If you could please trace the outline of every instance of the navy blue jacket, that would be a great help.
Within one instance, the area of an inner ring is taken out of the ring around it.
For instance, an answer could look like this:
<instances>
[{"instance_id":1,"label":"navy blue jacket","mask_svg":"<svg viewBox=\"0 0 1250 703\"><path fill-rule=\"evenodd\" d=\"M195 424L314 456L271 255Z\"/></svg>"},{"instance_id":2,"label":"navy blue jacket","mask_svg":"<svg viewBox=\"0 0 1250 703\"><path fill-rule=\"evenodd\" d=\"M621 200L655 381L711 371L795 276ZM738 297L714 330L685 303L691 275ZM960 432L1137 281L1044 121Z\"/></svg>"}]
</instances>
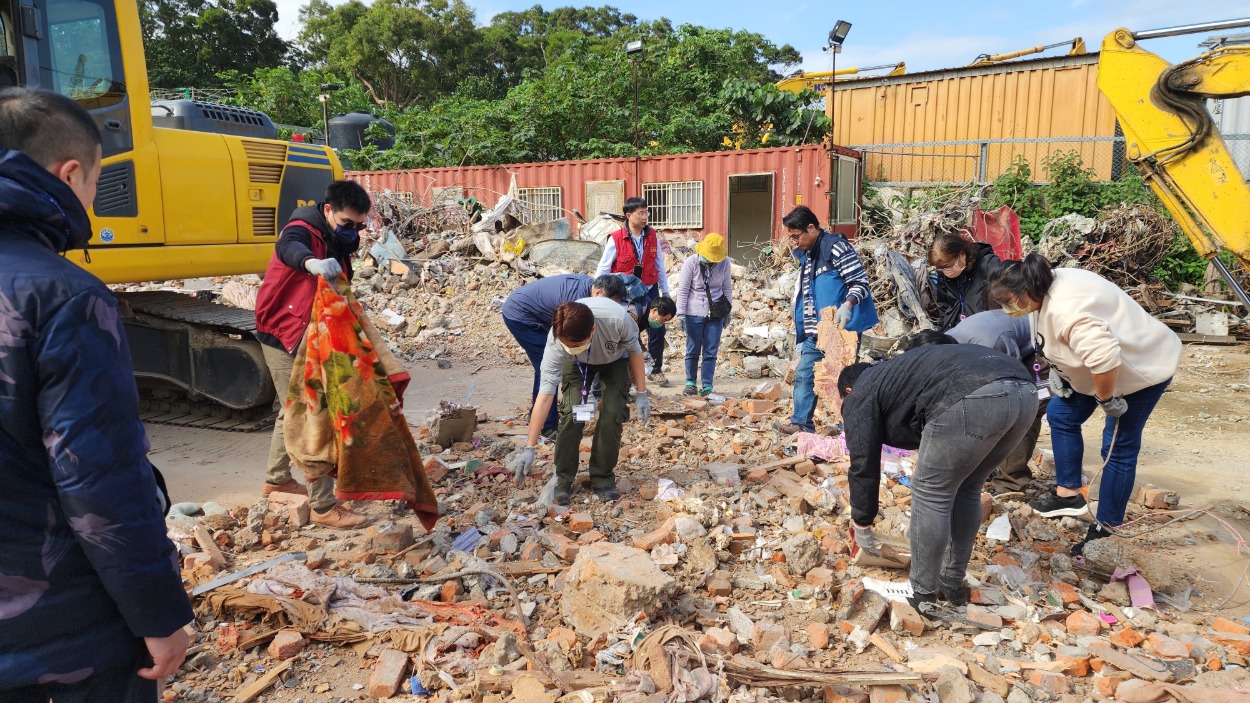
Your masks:
<instances>
[{"instance_id":1,"label":"navy blue jacket","mask_svg":"<svg viewBox=\"0 0 1250 703\"><path fill-rule=\"evenodd\" d=\"M61 256L65 251L83 247L92 234L86 213L70 188L21 153L0 149L0 690L43 682L72 682L134 661L138 637L167 637L194 617L181 583L175 548L167 537L143 427L138 418L138 397L116 299L101 281Z\"/></svg>"},{"instance_id":2,"label":"navy blue jacket","mask_svg":"<svg viewBox=\"0 0 1250 703\"><path fill-rule=\"evenodd\" d=\"M561 304L590 296L593 280L590 276L583 274L564 274L540 279L522 286L509 295L501 310L503 316L516 322L522 322L550 330L556 308Z\"/></svg>"}]
</instances>

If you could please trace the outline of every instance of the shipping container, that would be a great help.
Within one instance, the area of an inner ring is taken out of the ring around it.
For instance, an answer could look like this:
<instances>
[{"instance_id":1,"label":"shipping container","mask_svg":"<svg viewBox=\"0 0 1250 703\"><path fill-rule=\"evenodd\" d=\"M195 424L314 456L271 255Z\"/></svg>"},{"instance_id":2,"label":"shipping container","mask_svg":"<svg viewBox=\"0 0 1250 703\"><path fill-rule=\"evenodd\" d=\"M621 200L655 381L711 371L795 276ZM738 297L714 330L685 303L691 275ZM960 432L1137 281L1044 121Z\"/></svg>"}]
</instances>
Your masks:
<instances>
[{"instance_id":1,"label":"shipping container","mask_svg":"<svg viewBox=\"0 0 1250 703\"><path fill-rule=\"evenodd\" d=\"M868 159L868 180L875 182L965 182L994 179L1018 154L1030 162L1035 177L1046 178L1040 163L1053 152L1075 150L1103 179L1113 177L1123 163L1122 150L1115 144L1116 120L1113 108L1097 88L1098 53L1019 60L984 66L954 68L888 77L870 77L837 81L834 99L825 106L832 121L834 142L856 148L871 145L906 145ZM1034 140L1008 143L967 144L983 140Z\"/></svg>"},{"instance_id":2,"label":"shipping container","mask_svg":"<svg viewBox=\"0 0 1250 703\"><path fill-rule=\"evenodd\" d=\"M796 205L805 204L837 231L853 237L857 230L861 177L859 153L842 147L806 146L625 158L389 171L351 172L347 175L372 192L408 193L417 202L474 197L489 207L508 191L511 180L515 175L519 194L540 220L573 215L575 210L588 220L604 212L620 214L625 197L640 193L648 200L652 225L665 232L679 232L696 239L711 231L724 235L735 260L746 261L759 253L768 243L784 235L779 219Z\"/></svg>"}]
</instances>

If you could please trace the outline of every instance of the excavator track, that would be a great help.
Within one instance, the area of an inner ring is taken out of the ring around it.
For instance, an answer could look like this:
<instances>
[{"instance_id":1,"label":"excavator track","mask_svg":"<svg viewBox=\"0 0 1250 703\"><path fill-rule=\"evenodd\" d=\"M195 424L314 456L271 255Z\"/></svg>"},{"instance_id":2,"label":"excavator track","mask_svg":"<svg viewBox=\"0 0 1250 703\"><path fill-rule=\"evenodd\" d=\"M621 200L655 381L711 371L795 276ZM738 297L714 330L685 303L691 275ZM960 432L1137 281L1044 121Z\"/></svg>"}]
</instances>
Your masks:
<instances>
[{"instance_id":1,"label":"excavator track","mask_svg":"<svg viewBox=\"0 0 1250 703\"><path fill-rule=\"evenodd\" d=\"M124 320L141 398L141 420L152 423L242 432L259 431L273 426L274 389L259 343L254 339L255 317L252 311L212 302L210 294L195 296L169 291L147 291L117 294L124 308Z\"/></svg>"}]
</instances>

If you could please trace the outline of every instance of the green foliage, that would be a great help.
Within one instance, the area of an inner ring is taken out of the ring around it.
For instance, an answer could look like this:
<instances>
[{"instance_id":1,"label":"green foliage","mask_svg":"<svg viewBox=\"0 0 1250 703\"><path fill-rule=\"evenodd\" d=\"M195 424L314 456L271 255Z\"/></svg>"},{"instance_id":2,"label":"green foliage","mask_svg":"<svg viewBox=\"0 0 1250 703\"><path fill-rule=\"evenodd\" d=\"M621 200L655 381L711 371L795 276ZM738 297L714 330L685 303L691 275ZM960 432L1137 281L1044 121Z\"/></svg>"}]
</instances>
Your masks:
<instances>
[{"instance_id":1,"label":"green foliage","mask_svg":"<svg viewBox=\"0 0 1250 703\"><path fill-rule=\"evenodd\" d=\"M282 65L286 60L290 46L276 34L275 25L278 20L278 11L274 0L141 0L139 10L150 84L154 87L173 88L191 87L202 88L222 87L221 72L250 73L254 70Z\"/></svg>"},{"instance_id":2,"label":"green foliage","mask_svg":"<svg viewBox=\"0 0 1250 703\"><path fill-rule=\"evenodd\" d=\"M1196 251L1185 234L1178 233L1165 255L1163 261L1152 273L1170 289L1174 290L1186 283L1201 287L1208 264Z\"/></svg>"}]
</instances>

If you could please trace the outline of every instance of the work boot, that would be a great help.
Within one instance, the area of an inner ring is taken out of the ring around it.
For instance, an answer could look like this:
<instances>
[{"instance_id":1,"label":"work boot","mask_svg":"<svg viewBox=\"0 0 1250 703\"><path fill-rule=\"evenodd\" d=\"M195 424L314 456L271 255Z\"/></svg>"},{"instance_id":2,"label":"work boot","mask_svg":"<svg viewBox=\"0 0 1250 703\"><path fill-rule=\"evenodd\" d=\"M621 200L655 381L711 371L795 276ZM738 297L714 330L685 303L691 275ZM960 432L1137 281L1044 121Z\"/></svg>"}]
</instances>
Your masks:
<instances>
[{"instance_id":1,"label":"work boot","mask_svg":"<svg viewBox=\"0 0 1250 703\"><path fill-rule=\"evenodd\" d=\"M953 606L962 606L967 604L970 599L970 590L967 585L963 583L955 584L949 584L944 582L940 582L939 587L939 591L943 598Z\"/></svg>"},{"instance_id":2,"label":"work boot","mask_svg":"<svg viewBox=\"0 0 1250 703\"><path fill-rule=\"evenodd\" d=\"M785 422L777 421L772 424L773 429L784 435L792 435L804 431L802 427L792 422Z\"/></svg>"},{"instance_id":3,"label":"work boot","mask_svg":"<svg viewBox=\"0 0 1250 703\"><path fill-rule=\"evenodd\" d=\"M613 486L609 486L600 489L596 489L595 492L605 504L619 500L621 496L619 491Z\"/></svg>"},{"instance_id":4,"label":"work boot","mask_svg":"<svg viewBox=\"0 0 1250 703\"><path fill-rule=\"evenodd\" d=\"M686 382L683 392L683 395L688 396L694 396L698 394L697 388L695 383L691 382Z\"/></svg>"},{"instance_id":5,"label":"work boot","mask_svg":"<svg viewBox=\"0 0 1250 703\"><path fill-rule=\"evenodd\" d=\"M267 482L263 483L262 488L262 495L268 496L273 493L280 492L301 495L308 495L306 486L298 482L292 478L281 484L275 484Z\"/></svg>"},{"instance_id":6,"label":"work boot","mask_svg":"<svg viewBox=\"0 0 1250 703\"><path fill-rule=\"evenodd\" d=\"M311 522L322 525L339 529L354 529L362 527L370 522L369 518L355 513L341 504L337 504L325 512L311 510Z\"/></svg>"},{"instance_id":7,"label":"work boot","mask_svg":"<svg viewBox=\"0 0 1250 703\"><path fill-rule=\"evenodd\" d=\"M936 604L936 594L925 594L914 592L911 596L906 599L909 605L921 615L925 615L927 610L924 606L928 604Z\"/></svg>"},{"instance_id":8,"label":"work boot","mask_svg":"<svg viewBox=\"0 0 1250 703\"><path fill-rule=\"evenodd\" d=\"M554 504L559 507L568 507L570 503L570 490L558 485L554 488L552 500Z\"/></svg>"},{"instance_id":9,"label":"work boot","mask_svg":"<svg viewBox=\"0 0 1250 703\"><path fill-rule=\"evenodd\" d=\"M1089 508L1086 499L1080 494L1069 497L1061 497L1053 489L1040 495L1029 503L1030 507L1041 517L1050 518L1068 516L1078 516L1088 513Z\"/></svg>"},{"instance_id":10,"label":"work boot","mask_svg":"<svg viewBox=\"0 0 1250 703\"><path fill-rule=\"evenodd\" d=\"M713 388L710 386L704 386L699 392L699 396L706 397L710 396L713 392Z\"/></svg>"},{"instance_id":11,"label":"work boot","mask_svg":"<svg viewBox=\"0 0 1250 703\"><path fill-rule=\"evenodd\" d=\"M1095 540L1112 536L1112 532L1102 527L1100 523L1096 522L1090 525L1084 538L1073 546L1070 551L1071 556L1083 556L1083 550L1088 543Z\"/></svg>"}]
</instances>

